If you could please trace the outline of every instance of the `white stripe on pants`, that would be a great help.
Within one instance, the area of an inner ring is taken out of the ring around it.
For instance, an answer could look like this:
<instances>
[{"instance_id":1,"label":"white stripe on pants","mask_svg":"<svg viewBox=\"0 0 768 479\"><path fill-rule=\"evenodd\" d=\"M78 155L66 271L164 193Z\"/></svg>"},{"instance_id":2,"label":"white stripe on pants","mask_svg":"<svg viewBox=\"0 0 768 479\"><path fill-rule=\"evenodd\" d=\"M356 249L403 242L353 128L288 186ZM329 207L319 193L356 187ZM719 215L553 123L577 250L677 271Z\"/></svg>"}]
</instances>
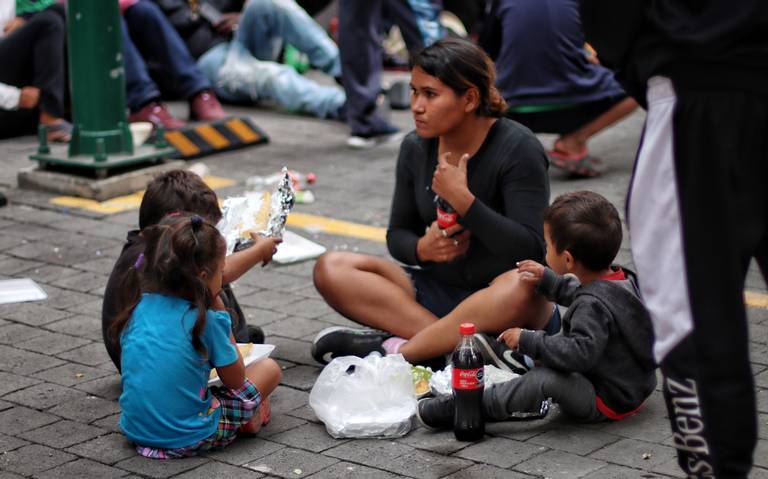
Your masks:
<instances>
[{"instance_id":1,"label":"white stripe on pants","mask_svg":"<svg viewBox=\"0 0 768 479\"><path fill-rule=\"evenodd\" d=\"M673 150L673 119L676 102L676 97L671 80L659 76L649 79L647 93L648 107L645 128L630 192L628 219L633 257L640 280L640 287L644 301L651 315L656 338L654 348L655 359L660 362L693 328L683 248L683 238Z\"/></svg>"}]
</instances>

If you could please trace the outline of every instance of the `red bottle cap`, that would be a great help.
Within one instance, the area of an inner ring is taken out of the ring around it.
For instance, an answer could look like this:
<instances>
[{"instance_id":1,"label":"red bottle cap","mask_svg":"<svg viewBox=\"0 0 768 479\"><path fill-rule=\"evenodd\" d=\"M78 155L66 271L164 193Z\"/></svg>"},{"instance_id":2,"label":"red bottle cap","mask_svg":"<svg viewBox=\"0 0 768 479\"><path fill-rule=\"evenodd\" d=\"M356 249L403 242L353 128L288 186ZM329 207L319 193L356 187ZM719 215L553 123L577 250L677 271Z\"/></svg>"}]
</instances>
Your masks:
<instances>
[{"instance_id":1,"label":"red bottle cap","mask_svg":"<svg viewBox=\"0 0 768 479\"><path fill-rule=\"evenodd\" d=\"M463 335L474 335L476 332L476 328L475 324L471 323L462 323L460 326L460 334Z\"/></svg>"}]
</instances>

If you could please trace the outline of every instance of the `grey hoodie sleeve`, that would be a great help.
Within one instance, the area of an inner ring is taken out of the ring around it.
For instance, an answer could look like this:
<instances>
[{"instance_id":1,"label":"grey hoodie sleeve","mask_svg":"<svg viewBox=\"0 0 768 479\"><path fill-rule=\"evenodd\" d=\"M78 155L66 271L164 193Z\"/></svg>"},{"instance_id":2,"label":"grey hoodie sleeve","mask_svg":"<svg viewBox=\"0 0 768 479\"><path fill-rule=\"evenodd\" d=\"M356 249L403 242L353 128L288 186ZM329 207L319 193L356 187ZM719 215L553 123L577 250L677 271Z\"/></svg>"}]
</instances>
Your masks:
<instances>
[{"instance_id":1,"label":"grey hoodie sleeve","mask_svg":"<svg viewBox=\"0 0 768 479\"><path fill-rule=\"evenodd\" d=\"M543 331L535 331L523 330L519 344L519 350L534 359L539 361L544 365L558 370L583 373L593 368L601 358L609 337L609 327L611 316L607 308L600 301L580 301L567 312L570 317L570 330L568 334L558 334L550 336Z\"/></svg>"},{"instance_id":2,"label":"grey hoodie sleeve","mask_svg":"<svg viewBox=\"0 0 768 479\"><path fill-rule=\"evenodd\" d=\"M551 301L564 306L570 306L580 285L578 278L574 275L568 274L561 276L557 275L554 271L547 267L541 280L535 291L544 296Z\"/></svg>"}]
</instances>

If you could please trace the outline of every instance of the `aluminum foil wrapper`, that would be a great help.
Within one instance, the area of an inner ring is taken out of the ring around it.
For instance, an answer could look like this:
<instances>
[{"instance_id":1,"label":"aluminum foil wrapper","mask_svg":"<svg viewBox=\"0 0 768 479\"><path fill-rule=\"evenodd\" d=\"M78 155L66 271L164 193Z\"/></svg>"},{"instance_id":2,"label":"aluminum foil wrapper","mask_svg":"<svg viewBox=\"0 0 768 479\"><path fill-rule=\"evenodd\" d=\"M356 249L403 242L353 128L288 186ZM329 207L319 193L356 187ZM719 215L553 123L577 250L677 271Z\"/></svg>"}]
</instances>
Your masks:
<instances>
[{"instance_id":1,"label":"aluminum foil wrapper","mask_svg":"<svg viewBox=\"0 0 768 479\"><path fill-rule=\"evenodd\" d=\"M222 219L216 226L227 242L227 254L247 248L254 243L249 233L254 232L265 236L282 238L288 215L294 204L294 191L286 167L282 171L283 177L279 183L272 192L247 192L242 196L228 198L223 202L222 213Z\"/></svg>"},{"instance_id":2,"label":"aluminum foil wrapper","mask_svg":"<svg viewBox=\"0 0 768 479\"><path fill-rule=\"evenodd\" d=\"M271 211L265 234L264 236L282 238L287 218L295 202L295 194L290 177L286 166L282 170L283 177L271 197Z\"/></svg>"}]
</instances>

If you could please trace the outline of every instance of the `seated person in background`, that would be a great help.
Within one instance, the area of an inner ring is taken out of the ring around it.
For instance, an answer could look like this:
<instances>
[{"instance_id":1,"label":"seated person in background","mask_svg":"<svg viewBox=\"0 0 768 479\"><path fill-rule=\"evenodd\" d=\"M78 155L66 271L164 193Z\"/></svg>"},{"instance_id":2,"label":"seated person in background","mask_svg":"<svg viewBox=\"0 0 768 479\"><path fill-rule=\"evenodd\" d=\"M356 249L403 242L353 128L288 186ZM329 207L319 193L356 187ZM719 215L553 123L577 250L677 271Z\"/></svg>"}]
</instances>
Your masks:
<instances>
[{"instance_id":1,"label":"seated person in background","mask_svg":"<svg viewBox=\"0 0 768 479\"><path fill-rule=\"evenodd\" d=\"M196 65L181 39L158 7L149 0L119 0L123 14L122 24L123 36L123 47L128 106L130 111L129 122L147 121L167 129L176 129L186 126L184 122L174 117L160 101L162 93L189 99L189 118L193 121L211 121L221 119L226 116L211 88L211 84Z\"/></svg>"},{"instance_id":2,"label":"seated person in background","mask_svg":"<svg viewBox=\"0 0 768 479\"><path fill-rule=\"evenodd\" d=\"M272 102L289 111L311 114L321 118L339 119L346 99L340 88L323 86L298 74L292 67L276 62L282 45L285 41L307 55L311 65L335 77L341 74L338 49L322 28L292 0L252 0L246 3L242 0L211 0L196 2L181 0L155 0L184 40L192 56L198 59L197 65L211 83L217 95L223 100L236 103Z\"/></svg>"},{"instance_id":3,"label":"seated person in background","mask_svg":"<svg viewBox=\"0 0 768 479\"><path fill-rule=\"evenodd\" d=\"M146 228L156 225L169 213L185 211L199 215L212 224L218 223L222 215L215 192L208 187L197 174L184 170L174 170L159 175L148 185L141 202L139 213L139 230L129 231L125 245L111 272L104 294L102 313L102 332L107 351L114 364L120 370L120 358L115 343L109 339L109 332L119 312L118 297L126 289L126 278L132 267L141 262L141 258L145 248L145 242L141 232ZM229 284L241 276L258 263L268 263L276 250L277 239L254 236L255 244L247 249L232 254L226 258L222 290L219 295L231 317L232 331L237 342L263 343L264 335L260 328L246 324L246 318L237 301Z\"/></svg>"},{"instance_id":4,"label":"seated person in background","mask_svg":"<svg viewBox=\"0 0 768 479\"><path fill-rule=\"evenodd\" d=\"M580 22L578 0L493 0L482 43L495 59L498 71L498 86L510 107L508 116L538 133L552 133L560 135L548 153L553 164L579 176L596 176L600 174L594 158L589 156L587 140L600 131L627 116L637 107L637 103L624 92L611 71L597 64L595 57L585 51L585 41Z\"/></svg>"},{"instance_id":5,"label":"seated person in background","mask_svg":"<svg viewBox=\"0 0 768 479\"><path fill-rule=\"evenodd\" d=\"M0 0L0 84L4 84L0 93L0 138L10 137L34 133L38 123L46 126L48 142L69 142L73 125L64 120L66 83L65 66L65 47L66 25L63 6L55 4L55 0L26 1Z\"/></svg>"},{"instance_id":6,"label":"seated person in background","mask_svg":"<svg viewBox=\"0 0 768 479\"><path fill-rule=\"evenodd\" d=\"M481 336L481 349L491 344L496 355L508 348L534 359L538 364L519 378L487 388L483 396L483 414L487 421L502 421L519 412L539 412L543 401L549 398L560 405L563 413L577 420L587 422L623 419L637 412L656 386L655 365L652 353L653 333L649 315L640 299L636 283L628 271L610 266L621 245L622 228L618 213L612 204L596 193L582 191L562 195L546 210L544 218L548 268L528 259L520 263L521 280L535 286L538 293L569 308L562 319L562 332L554 335L512 327L501 334L502 344L491 338ZM453 425L454 404L451 394L420 401L417 409L419 418L428 428L447 428Z\"/></svg>"},{"instance_id":7,"label":"seated person in background","mask_svg":"<svg viewBox=\"0 0 768 479\"><path fill-rule=\"evenodd\" d=\"M460 322L474 321L479 331L497 334L514 324L532 329L559 328L559 316L554 321L552 304L534 295L533 288L520 283L515 263L528 257L542 258L544 253L542 214L548 203L549 191L546 153L531 131L502 116L507 107L494 86L494 64L482 50L469 41L449 38L441 40L413 55L411 109L417 128L403 139L397 162L395 186L387 235L388 250L404 267L386 258L346 252L328 252L315 263L314 282L321 296L340 314L370 328L360 329L334 327L319 332L312 345L312 355L321 364L339 356L352 355L363 357L372 352L400 354L411 363L430 361L437 367L458 342ZM436 194L456 211L455 224L439 223L435 202Z\"/></svg>"}]
</instances>

